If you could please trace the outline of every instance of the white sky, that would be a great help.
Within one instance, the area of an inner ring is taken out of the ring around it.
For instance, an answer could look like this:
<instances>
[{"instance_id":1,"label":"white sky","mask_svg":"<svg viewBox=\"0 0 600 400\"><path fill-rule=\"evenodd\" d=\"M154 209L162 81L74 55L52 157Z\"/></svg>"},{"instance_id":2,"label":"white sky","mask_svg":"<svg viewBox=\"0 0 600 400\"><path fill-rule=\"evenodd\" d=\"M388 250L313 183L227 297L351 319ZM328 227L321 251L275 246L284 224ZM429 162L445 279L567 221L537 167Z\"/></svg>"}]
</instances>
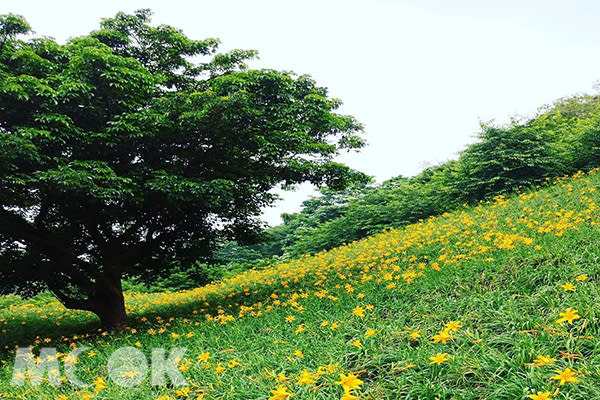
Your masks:
<instances>
[{"instance_id":1,"label":"white sky","mask_svg":"<svg viewBox=\"0 0 600 400\"><path fill-rule=\"evenodd\" d=\"M340 112L353 115L365 125L365 137L369 145L360 152L342 156L343 162L376 178L379 182L398 175L415 175L426 163L433 164L451 159L472 140L481 120L505 122L514 114L531 115L540 106L567 95L590 91L600 76L600 32L597 28L600 2L592 0L555 1L551 0L453 0L356 1L214 0L136 0L66 1L0 0L0 13L16 13L24 16L38 35L51 36L62 42L69 37L83 35L96 28L101 18L113 16L118 11L130 12L141 7L154 10L154 23L166 23L182 29L192 39L215 37L222 39L222 51L236 48L260 50L260 60L250 64L254 68L265 67L310 74L335 97L345 102ZM286 192L276 207L265 210L264 219L272 224L280 223L279 213L298 211L300 203L312 193L309 185L303 185L297 192Z\"/></svg>"}]
</instances>

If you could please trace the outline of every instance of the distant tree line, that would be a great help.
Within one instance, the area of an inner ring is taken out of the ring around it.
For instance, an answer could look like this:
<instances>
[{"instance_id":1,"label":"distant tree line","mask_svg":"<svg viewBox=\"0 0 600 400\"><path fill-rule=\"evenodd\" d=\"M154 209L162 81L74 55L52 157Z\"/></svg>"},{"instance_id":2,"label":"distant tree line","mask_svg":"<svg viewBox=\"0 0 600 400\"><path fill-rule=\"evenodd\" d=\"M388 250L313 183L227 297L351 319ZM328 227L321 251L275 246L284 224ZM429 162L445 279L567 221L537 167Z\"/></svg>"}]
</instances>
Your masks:
<instances>
[{"instance_id":1,"label":"distant tree line","mask_svg":"<svg viewBox=\"0 0 600 400\"><path fill-rule=\"evenodd\" d=\"M392 227L401 227L428 217L457 209L464 204L473 204L500 194L505 194L543 184L553 178L600 166L600 95L577 95L560 100L539 110L534 117L526 119L514 119L506 126L490 123L481 124L477 142L465 148L458 158L426 169L414 177L396 177L380 184L361 184L342 191L323 189L320 196L304 201L301 212L283 215L284 224L268 229L263 243L248 246L239 246L234 242L225 242L218 253L221 263L249 263L276 257L293 257L328 249L366 237Z\"/></svg>"}]
</instances>

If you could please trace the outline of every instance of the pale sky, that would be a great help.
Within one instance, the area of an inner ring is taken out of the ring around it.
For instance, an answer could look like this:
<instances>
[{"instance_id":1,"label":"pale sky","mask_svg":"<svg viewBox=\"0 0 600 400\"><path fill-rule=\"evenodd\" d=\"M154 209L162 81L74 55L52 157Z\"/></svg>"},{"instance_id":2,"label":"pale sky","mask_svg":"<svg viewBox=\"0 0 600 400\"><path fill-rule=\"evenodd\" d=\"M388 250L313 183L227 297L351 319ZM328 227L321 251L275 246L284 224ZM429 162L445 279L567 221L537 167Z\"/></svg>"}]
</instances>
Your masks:
<instances>
[{"instance_id":1,"label":"pale sky","mask_svg":"<svg viewBox=\"0 0 600 400\"><path fill-rule=\"evenodd\" d=\"M597 28L600 1L507 0L497 1L473 0L356 1L214 0L136 0L66 1L1 0L0 13L23 14L38 35L52 36L60 42L96 29L101 18L113 16L118 11L131 12L141 7L154 10L154 23L165 23L181 29L192 39L215 37L222 40L222 50L237 48L258 50L261 58L249 65L253 68L265 67L311 75L322 86L328 87L330 95L345 102L340 112L353 115L365 125L365 138L369 144L360 152L341 156L341 161L382 181L398 175L413 176L426 165L453 159L464 146L472 141L481 121L507 122L512 115L532 115L538 107L570 94L589 92L600 77L600 32ZM280 223L279 213L298 211L300 203L314 193L307 184L295 192L283 193L284 199L265 211L263 219L273 225Z\"/></svg>"}]
</instances>

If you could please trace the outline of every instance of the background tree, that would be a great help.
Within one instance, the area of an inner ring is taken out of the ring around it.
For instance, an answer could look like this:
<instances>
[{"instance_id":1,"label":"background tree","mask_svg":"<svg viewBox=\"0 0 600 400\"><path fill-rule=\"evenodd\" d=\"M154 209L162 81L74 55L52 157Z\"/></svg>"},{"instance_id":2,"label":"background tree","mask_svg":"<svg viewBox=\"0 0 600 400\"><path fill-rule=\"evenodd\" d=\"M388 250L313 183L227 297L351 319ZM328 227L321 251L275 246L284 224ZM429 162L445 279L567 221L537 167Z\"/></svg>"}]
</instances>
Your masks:
<instances>
[{"instance_id":1,"label":"background tree","mask_svg":"<svg viewBox=\"0 0 600 400\"><path fill-rule=\"evenodd\" d=\"M460 159L460 189L466 202L475 202L492 195L507 193L520 187L527 187L542 182L548 177L560 175L565 171L565 164L560 157L549 132L530 123L524 124L513 123L509 128L482 125L482 130L479 136L480 141L471 145L462 152Z\"/></svg>"},{"instance_id":2,"label":"background tree","mask_svg":"<svg viewBox=\"0 0 600 400\"><path fill-rule=\"evenodd\" d=\"M269 246L261 246L260 253L265 260L273 256L292 257L325 250L375 234L389 228L398 228L431 216L454 210L466 204L473 204L499 195L545 183L556 177L600 166L600 95L579 94L557 100L552 104L541 107L533 118L513 118L508 125L482 124L476 142L466 147L458 159L427 168L414 177L396 177L382 183L363 186L354 186L352 191L336 192L333 203L326 192L304 203L301 212L284 216L284 223L267 231L268 236L274 237Z\"/></svg>"},{"instance_id":3,"label":"background tree","mask_svg":"<svg viewBox=\"0 0 600 400\"><path fill-rule=\"evenodd\" d=\"M250 240L260 228L260 209L275 199L270 190L278 184L293 185L305 181L340 189L355 181L365 181L367 177L331 160L342 149L356 149L364 144L358 135L362 127L351 117L334 113L341 103L327 96L327 91L308 77L270 70L248 70L244 63L257 53L239 50L217 55L218 40L192 41L179 30L166 25L150 26L150 11L141 10L132 15L122 13L101 22L101 29L62 45L48 38L17 40L17 35L30 31L24 19L11 15L0 18L0 283L3 291L34 291L47 286L68 308L88 310L98 315L106 328L120 328L127 323L121 284L122 276L136 276L148 281L166 272L174 265L185 267L210 256L217 239Z\"/></svg>"}]
</instances>

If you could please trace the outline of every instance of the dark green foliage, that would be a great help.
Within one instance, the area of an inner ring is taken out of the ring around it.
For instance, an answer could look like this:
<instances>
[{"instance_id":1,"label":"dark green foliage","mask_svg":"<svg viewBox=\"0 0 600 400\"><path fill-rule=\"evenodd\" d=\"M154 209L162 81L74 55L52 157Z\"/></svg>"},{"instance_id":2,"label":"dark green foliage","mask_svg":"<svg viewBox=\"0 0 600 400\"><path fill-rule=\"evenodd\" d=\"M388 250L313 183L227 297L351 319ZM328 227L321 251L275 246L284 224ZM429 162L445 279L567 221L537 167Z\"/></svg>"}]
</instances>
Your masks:
<instances>
[{"instance_id":1,"label":"dark green foliage","mask_svg":"<svg viewBox=\"0 0 600 400\"><path fill-rule=\"evenodd\" d=\"M68 307L99 311L96 304L108 289L120 294L120 277L132 275L147 282L168 274L175 262L183 271L198 260L209 260L217 240L236 239L243 243L253 240L262 227L258 219L261 208L274 201L270 189L279 184L292 185L305 181L340 189L355 181L365 181L365 176L331 160L341 150L361 147L360 126L352 117L334 113L341 101L332 98L309 77L269 70L248 70L244 62L256 55L255 51L236 50L226 54L217 54L217 39L198 41L187 38L179 29L164 25L151 27L149 10L139 10L133 16L122 13L103 21L99 30L61 45L49 39L16 40L17 34L26 33L29 27L21 17L5 16L0 19L0 227L0 280L3 291L50 287Z\"/></svg>"}]
</instances>

